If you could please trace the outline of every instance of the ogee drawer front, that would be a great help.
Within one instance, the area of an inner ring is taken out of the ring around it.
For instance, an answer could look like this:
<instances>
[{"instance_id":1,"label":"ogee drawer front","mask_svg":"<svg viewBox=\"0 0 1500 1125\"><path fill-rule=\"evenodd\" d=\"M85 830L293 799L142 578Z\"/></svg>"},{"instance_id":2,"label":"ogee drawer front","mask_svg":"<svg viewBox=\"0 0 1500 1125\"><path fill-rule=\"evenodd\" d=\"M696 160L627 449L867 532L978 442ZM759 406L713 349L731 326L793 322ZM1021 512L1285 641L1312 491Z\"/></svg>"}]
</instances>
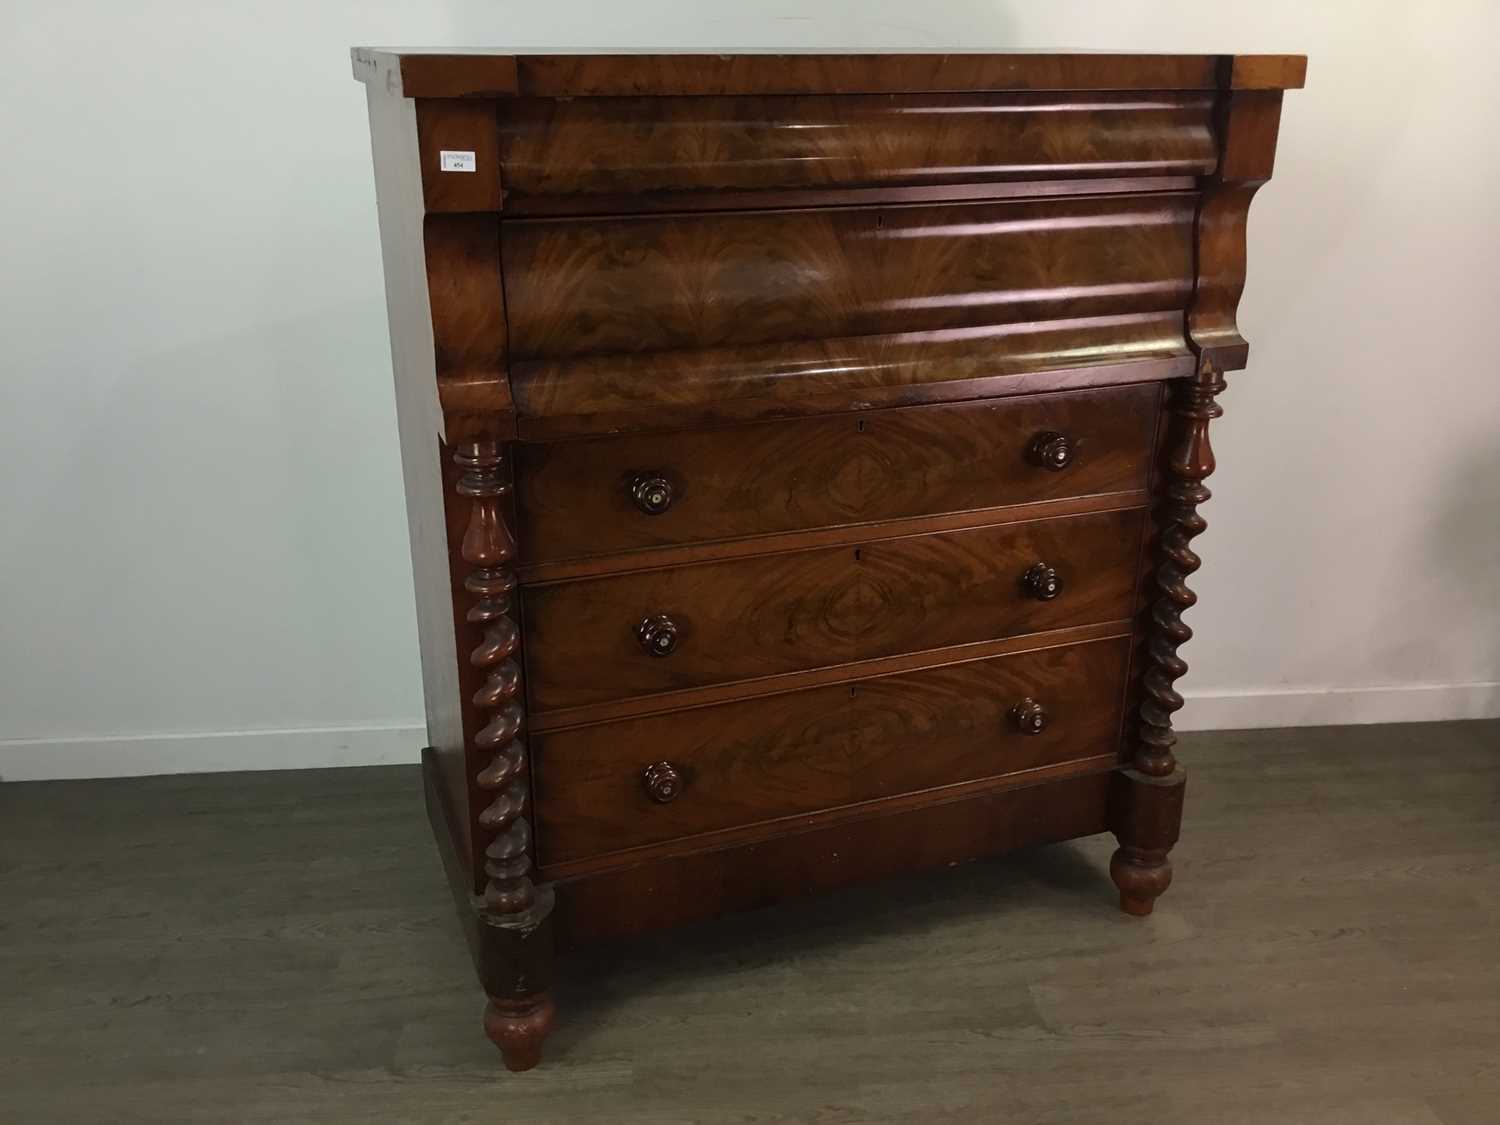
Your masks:
<instances>
[{"instance_id":1,"label":"ogee drawer front","mask_svg":"<svg viewBox=\"0 0 1500 1125\"><path fill-rule=\"evenodd\" d=\"M526 587L522 591L528 688L533 711L546 711L988 640L1050 629L1120 620L1130 615L1144 509L1130 509L763 556Z\"/></svg>"},{"instance_id":2,"label":"ogee drawer front","mask_svg":"<svg viewBox=\"0 0 1500 1125\"><path fill-rule=\"evenodd\" d=\"M541 862L555 864L791 815L803 814L1116 752L1129 641L1121 638L962 663L934 669L635 719L532 735L532 752Z\"/></svg>"},{"instance_id":3,"label":"ogee drawer front","mask_svg":"<svg viewBox=\"0 0 1500 1125\"><path fill-rule=\"evenodd\" d=\"M1202 175L1214 170L1213 97L1209 91L1159 93L1070 91L861 96L512 99L502 103L498 133L507 210L538 198L560 197L582 207L579 197L671 191L924 185L1069 176Z\"/></svg>"},{"instance_id":4,"label":"ogee drawer front","mask_svg":"<svg viewBox=\"0 0 1500 1125\"><path fill-rule=\"evenodd\" d=\"M1195 191L956 203L834 207L571 219L508 219L500 225L508 356L512 366L535 361L736 347L897 333L917 333L1186 310L1194 293ZM816 385L819 373L811 370L796 380ZM517 401L524 414L535 399L523 394Z\"/></svg>"},{"instance_id":5,"label":"ogee drawer front","mask_svg":"<svg viewBox=\"0 0 1500 1125\"><path fill-rule=\"evenodd\" d=\"M914 407L685 433L614 437L518 447L517 491L524 562L538 563L640 549L954 512L1144 488L1159 391L1153 384L1029 397L1022 400ZM1043 464L1033 443L1044 432L1062 435L1067 464Z\"/></svg>"}]
</instances>

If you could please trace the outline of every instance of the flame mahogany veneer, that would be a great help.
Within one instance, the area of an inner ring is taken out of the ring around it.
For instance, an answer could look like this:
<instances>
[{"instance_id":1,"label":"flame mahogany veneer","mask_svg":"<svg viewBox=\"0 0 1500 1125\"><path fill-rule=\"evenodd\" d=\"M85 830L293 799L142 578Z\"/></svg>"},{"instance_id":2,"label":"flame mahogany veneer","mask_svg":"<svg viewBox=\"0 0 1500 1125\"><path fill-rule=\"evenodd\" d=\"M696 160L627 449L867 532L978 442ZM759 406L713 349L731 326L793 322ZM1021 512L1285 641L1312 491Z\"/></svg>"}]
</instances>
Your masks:
<instances>
[{"instance_id":1,"label":"flame mahogany veneer","mask_svg":"<svg viewBox=\"0 0 1500 1125\"><path fill-rule=\"evenodd\" d=\"M1223 373L1246 364L1234 314L1245 277L1245 218L1253 193L1271 174L1283 90L1302 86L1301 56L1062 55L514 55L354 50L354 74L367 85L428 716L427 805L488 1001L483 1025L512 1070L535 1066L553 1021L554 950L762 905L797 894L1109 830L1119 839L1110 870L1125 911L1145 915L1169 884L1185 786L1171 728L1198 532Z\"/></svg>"}]
</instances>

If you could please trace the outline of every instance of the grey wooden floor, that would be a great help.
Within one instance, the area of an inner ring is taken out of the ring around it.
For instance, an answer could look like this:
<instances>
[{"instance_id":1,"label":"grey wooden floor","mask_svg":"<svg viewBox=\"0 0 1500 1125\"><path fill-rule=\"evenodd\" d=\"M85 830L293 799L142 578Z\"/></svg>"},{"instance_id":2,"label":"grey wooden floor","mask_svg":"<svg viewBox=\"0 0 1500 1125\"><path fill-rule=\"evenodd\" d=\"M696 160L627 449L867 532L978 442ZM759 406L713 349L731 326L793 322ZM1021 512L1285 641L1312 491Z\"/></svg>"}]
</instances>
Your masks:
<instances>
[{"instance_id":1,"label":"grey wooden floor","mask_svg":"<svg viewBox=\"0 0 1500 1125\"><path fill-rule=\"evenodd\" d=\"M1270 1123L1462 1125L1500 1122L1500 722L1186 736L1182 754L1193 770L1176 883L1148 921L1117 914L1105 870L1110 841L1096 838L737 918L573 960L560 993L561 1023L543 1069L509 1076L478 1028L480 1000L423 817L416 768L334 770L0 786L0 1122L849 1122Z\"/></svg>"}]
</instances>

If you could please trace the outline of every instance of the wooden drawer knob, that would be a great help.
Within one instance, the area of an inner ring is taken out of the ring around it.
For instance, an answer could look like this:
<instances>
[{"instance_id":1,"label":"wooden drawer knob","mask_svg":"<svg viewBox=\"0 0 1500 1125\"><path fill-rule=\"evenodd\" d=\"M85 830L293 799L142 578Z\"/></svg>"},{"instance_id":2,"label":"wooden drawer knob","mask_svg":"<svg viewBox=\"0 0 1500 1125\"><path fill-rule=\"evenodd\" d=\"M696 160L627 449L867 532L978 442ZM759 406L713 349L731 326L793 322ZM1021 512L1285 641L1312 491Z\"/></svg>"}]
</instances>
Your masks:
<instances>
[{"instance_id":1,"label":"wooden drawer knob","mask_svg":"<svg viewBox=\"0 0 1500 1125\"><path fill-rule=\"evenodd\" d=\"M1067 435L1054 431L1043 431L1034 436L1029 449L1029 455L1033 463L1052 471L1060 471L1067 468L1073 461L1075 451L1072 442Z\"/></svg>"},{"instance_id":2,"label":"wooden drawer knob","mask_svg":"<svg viewBox=\"0 0 1500 1125\"><path fill-rule=\"evenodd\" d=\"M676 650L679 638L679 628L667 615L653 615L641 621L636 630L638 639L643 649L650 655L656 657L665 657L670 655Z\"/></svg>"},{"instance_id":3,"label":"wooden drawer knob","mask_svg":"<svg viewBox=\"0 0 1500 1125\"><path fill-rule=\"evenodd\" d=\"M1035 735L1042 733L1048 725L1049 717L1043 706L1030 697L1026 697L1012 707L1010 713L1012 719L1021 733Z\"/></svg>"},{"instance_id":4,"label":"wooden drawer knob","mask_svg":"<svg viewBox=\"0 0 1500 1125\"><path fill-rule=\"evenodd\" d=\"M680 771L669 761L660 761L645 767L642 773L642 784L647 794L653 801L664 804L674 800L681 793L682 781Z\"/></svg>"},{"instance_id":5,"label":"wooden drawer knob","mask_svg":"<svg viewBox=\"0 0 1500 1125\"><path fill-rule=\"evenodd\" d=\"M659 515L665 512L671 507L674 497L674 490L670 481L662 474L653 472L638 474L632 478L629 490L632 499L639 510L648 515Z\"/></svg>"},{"instance_id":6,"label":"wooden drawer knob","mask_svg":"<svg viewBox=\"0 0 1500 1125\"><path fill-rule=\"evenodd\" d=\"M1052 600L1060 594L1062 589L1062 581L1055 568L1043 562L1037 562L1025 571L1021 579L1022 587L1026 596L1042 601Z\"/></svg>"}]
</instances>

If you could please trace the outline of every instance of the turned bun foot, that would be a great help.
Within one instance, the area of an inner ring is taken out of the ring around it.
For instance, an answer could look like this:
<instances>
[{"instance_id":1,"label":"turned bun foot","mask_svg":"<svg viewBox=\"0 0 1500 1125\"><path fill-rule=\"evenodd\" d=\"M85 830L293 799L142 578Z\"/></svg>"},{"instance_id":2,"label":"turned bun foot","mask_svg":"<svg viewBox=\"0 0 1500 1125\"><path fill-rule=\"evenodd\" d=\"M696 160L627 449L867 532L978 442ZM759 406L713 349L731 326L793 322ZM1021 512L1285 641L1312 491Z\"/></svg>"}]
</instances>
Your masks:
<instances>
[{"instance_id":1,"label":"turned bun foot","mask_svg":"<svg viewBox=\"0 0 1500 1125\"><path fill-rule=\"evenodd\" d=\"M1134 916L1145 916L1152 913L1155 900L1168 889L1172 880L1172 869L1165 850L1141 849L1122 846L1115 851L1110 862L1110 875L1120 892L1120 904L1123 911Z\"/></svg>"},{"instance_id":2,"label":"turned bun foot","mask_svg":"<svg viewBox=\"0 0 1500 1125\"><path fill-rule=\"evenodd\" d=\"M498 1000L492 997L485 1010L483 1022L485 1033L501 1052L504 1064L508 1070L517 1072L531 1069L541 1061L542 1044L554 1025L556 1010L555 1003L549 994L518 1000Z\"/></svg>"}]
</instances>

